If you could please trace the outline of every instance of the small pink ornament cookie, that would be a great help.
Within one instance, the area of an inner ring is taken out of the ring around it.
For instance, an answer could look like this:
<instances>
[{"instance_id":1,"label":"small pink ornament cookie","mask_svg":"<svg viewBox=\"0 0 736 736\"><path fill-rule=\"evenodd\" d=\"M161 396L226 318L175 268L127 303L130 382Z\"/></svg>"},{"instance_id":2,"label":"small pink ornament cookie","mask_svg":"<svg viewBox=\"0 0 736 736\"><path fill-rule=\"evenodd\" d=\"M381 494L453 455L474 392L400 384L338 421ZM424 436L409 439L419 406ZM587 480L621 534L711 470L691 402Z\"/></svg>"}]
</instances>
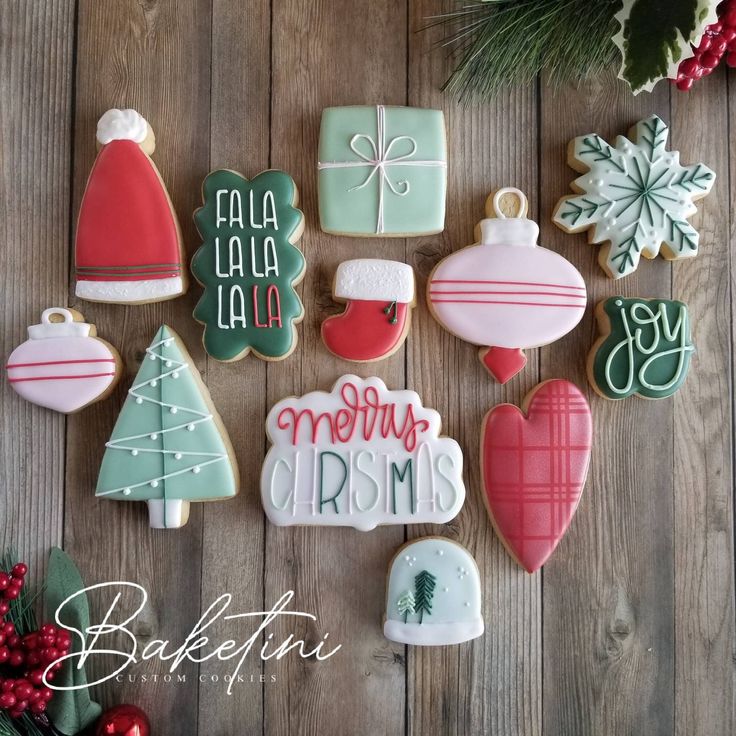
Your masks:
<instances>
[{"instance_id":1,"label":"small pink ornament cookie","mask_svg":"<svg viewBox=\"0 0 736 736\"><path fill-rule=\"evenodd\" d=\"M82 314L74 310L54 307L44 310L40 324L28 326L28 340L16 348L10 356L6 367L9 384L23 398L38 405L66 414L76 412L105 397L111 392L121 375L122 362L118 353L109 343L97 337L95 325L85 323Z\"/></svg>"},{"instance_id":2,"label":"small pink ornament cookie","mask_svg":"<svg viewBox=\"0 0 736 736\"><path fill-rule=\"evenodd\" d=\"M412 309L415 305L415 290L413 269L409 265L395 261L376 259L356 259L340 263L336 273L333 291L335 299L348 302L342 314L327 318L322 324L321 331L323 342L332 353L346 360L357 362L368 362L380 360L393 354L403 345L410 327Z\"/></svg>"},{"instance_id":3,"label":"small pink ornament cookie","mask_svg":"<svg viewBox=\"0 0 736 736\"><path fill-rule=\"evenodd\" d=\"M521 191L510 187L499 190L488 198L486 205L487 219L482 220L477 229L481 241L444 258L433 270L428 283L428 303L436 320L451 333L471 343L485 347L480 352L481 360L496 380L504 384L524 367L526 360L522 350L548 344L562 337L576 326L582 317L586 306L586 287L582 276L572 264L560 255L536 244L539 230L536 223L526 218L527 199ZM502 210L502 197L513 194L519 201L516 217L507 217Z\"/></svg>"}]
</instances>

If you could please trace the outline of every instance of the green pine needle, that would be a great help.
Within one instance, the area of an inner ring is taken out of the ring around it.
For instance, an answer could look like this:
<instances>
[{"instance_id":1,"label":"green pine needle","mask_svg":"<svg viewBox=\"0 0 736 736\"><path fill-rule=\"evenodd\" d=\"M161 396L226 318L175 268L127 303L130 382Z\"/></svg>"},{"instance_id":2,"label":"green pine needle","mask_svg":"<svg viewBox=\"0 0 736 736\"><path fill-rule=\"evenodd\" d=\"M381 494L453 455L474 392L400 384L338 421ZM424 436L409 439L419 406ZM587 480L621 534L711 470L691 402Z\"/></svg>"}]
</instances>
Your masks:
<instances>
[{"instance_id":1,"label":"green pine needle","mask_svg":"<svg viewBox=\"0 0 736 736\"><path fill-rule=\"evenodd\" d=\"M598 73L616 59L617 50L611 39L619 27L613 16L620 7L620 0L471 0L456 10L434 18L430 26L441 25L450 27L449 35L441 42L459 62L443 87L461 101L483 101L491 99L503 88L532 83L541 72L545 72L547 81L553 88Z\"/></svg>"}]
</instances>

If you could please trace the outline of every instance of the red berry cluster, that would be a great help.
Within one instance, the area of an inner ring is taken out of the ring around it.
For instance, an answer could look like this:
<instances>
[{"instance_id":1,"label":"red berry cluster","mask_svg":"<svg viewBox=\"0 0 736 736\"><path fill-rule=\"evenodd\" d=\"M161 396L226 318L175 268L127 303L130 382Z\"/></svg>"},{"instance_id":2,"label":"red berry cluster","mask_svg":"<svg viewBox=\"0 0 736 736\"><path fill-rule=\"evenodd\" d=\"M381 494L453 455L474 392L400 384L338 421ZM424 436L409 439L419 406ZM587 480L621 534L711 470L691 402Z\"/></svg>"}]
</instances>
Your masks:
<instances>
[{"instance_id":1,"label":"red berry cluster","mask_svg":"<svg viewBox=\"0 0 736 736\"><path fill-rule=\"evenodd\" d=\"M10 611L10 601L17 599L23 587L27 568L25 564L17 563L10 573L0 571L0 710L5 710L12 718L19 718L26 710L34 714L44 713L53 691L44 685L43 676L47 666L53 665L46 676L47 681L52 681L62 664L54 662L68 653L71 646L71 639L69 633L50 624L45 624L37 631L21 637L17 632L13 623L4 619Z\"/></svg>"},{"instance_id":2,"label":"red berry cluster","mask_svg":"<svg viewBox=\"0 0 736 736\"><path fill-rule=\"evenodd\" d=\"M692 87L694 81L713 72L725 54L727 66L736 67L736 0L725 0L717 6L717 22L706 27L698 45L692 46L694 53L693 57L683 60L678 67L678 74L675 82L679 90L686 91Z\"/></svg>"}]
</instances>

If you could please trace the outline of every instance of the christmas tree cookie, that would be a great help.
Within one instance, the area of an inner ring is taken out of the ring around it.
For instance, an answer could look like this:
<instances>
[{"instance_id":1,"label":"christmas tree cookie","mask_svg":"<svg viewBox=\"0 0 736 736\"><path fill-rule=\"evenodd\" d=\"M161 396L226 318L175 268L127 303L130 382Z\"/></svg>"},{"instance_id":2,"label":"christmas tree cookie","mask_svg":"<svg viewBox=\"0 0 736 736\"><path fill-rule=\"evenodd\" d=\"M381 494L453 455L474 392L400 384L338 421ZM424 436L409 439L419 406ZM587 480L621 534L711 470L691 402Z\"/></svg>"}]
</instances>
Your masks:
<instances>
[{"instance_id":1,"label":"christmas tree cookie","mask_svg":"<svg viewBox=\"0 0 736 736\"><path fill-rule=\"evenodd\" d=\"M457 543L441 537L427 537L404 544L390 562L384 623L384 635L390 640L407 644L427 646L458 644L481 636L485 628L481 613L481 592L479 572L474 559L466 549Z\"/></svg>"},{"instance_id":2,"label":"christmas tree cookie","mask_svg":"<svg viewBox=\"0 0 736 736\"><path fill-rule=\"evenodd\" d=\"M698 253L699 234L687 220L698 210L693 203L709 193L715 180L715 173L702 164L683 166L679 160L679 152L666 150L669 128L658 116L654 115L635 125L629 132L629 138L619 135L613 148L596 134L587 134L572 140L568 150L568 164L581 174L571 185L577 195L563 197L556 205L553 222L568 233L587 231L589 242L604 245L599 254L599 264L611 279L623 278L637 269L641 256L653 260L659 253L669 260L693 257Z\"/></svg>"},{"instance_id":3,"label":"christmas tree cookie","mask_svg":"<svg viewBox=\"0 0 736 736\"><path fill-rule=\"evenodd\" d=\"M203 341L207 354L220 361L237 361L252 351L260 358L268 360L283 360L294 350L297 340L296 324L303 318L303 305L294 287L303 279L305 259L295 244L303 232L303 214L296 208L297 190L292 177L281 171L271 170L263 172L251 180L234 171L218 170L209 174L203 184L203 207L195 212L195 221L203 242L192 259L192 271L205 290L194 311L195 318L205 326Z\"/></svg>"},{"instance_id":4,"label":"christmas tree cookie","mask_svg":"<svg viewBox=\"0 0 736 736\"><path fill-rule=\"evenodd\" d=\"M149 347L117 421L103 458L96 491L96 496L118 500L147 502L151 528L178 528L187 523L190 502L222 499L234 496L238 490L238 474L230 441L197 370L177 334L164 324Z\"/></svg>"},{"instance_id":5,"label":"christmas tree cookie","mask_svg":"<svg viewBox=\"0 0 736 736\"><path fill-rule=\"evenodd\" d=\"M344 313L324 320L321 329L323 342L332 353L346 360L357 362L375 361L388 357L399 349L405 341L410 326L412 309L415 305L414 273L411 267L399 262L377 259L356 259L341 263L337 269L333 290L335 299L347 301Z\"/></svg>"},{"instance_id":6,"label":"christmas tree cookie","mask_svg":"<svg viewBox=\"0 0 736 736\"><path fill-rule=\"evenodd\" d=\"M157 169L150 157L155 147L154 134L146 120L133 109L106 111L97 124L97 139L100 149L88 180L82 200L76 235L76 296L91 301L121 303L149 303L173 298L187 291L187 273L183 265L181 236L178 221L165 186Z\"/></svg>"}]
</instances>

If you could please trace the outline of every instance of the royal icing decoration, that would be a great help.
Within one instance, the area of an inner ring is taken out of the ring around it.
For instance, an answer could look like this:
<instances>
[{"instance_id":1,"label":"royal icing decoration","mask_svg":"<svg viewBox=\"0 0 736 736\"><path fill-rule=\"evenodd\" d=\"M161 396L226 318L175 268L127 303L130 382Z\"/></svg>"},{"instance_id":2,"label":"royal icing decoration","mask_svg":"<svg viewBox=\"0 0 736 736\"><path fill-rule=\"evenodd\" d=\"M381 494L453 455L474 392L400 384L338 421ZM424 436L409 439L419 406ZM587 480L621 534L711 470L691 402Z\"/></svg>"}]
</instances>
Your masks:
<instances>
[{"instance_id":1,"label":"royal icing decoration","mask_svg":"<svg viewBox=\"0 0 736 736\"><path fill-rule=\"evenodd\" d=\"M11 353L6 366L8 380L13 389L23 398L35 404L63 413L72 413L108 395L119 379L122 366L119 355L111 345L96 337L95 325L84 323L82 315L72 310L54 307L43 311L40 324L28 326L28 339Z\"/></svg>"},{"instance_id":2,"label":"royal icing decoration","mask_svg":"<svg viewBox=\"0 0 736 736\"><path fill-rule=\"evenodd\" d=\"M266 456L261 475L261 491L263 506L270 521L279 526L298 525L348 526L365 531L384 524L445 523L456 517L464 501L465 493L462 477L462 453L455 440L439 436L441 420L437 411L423 407L417 393L405 390L389 390L379 378L341 377L329 393L318 391L280 401L270 411L267 420L267 433L273 445Z\"/></svg>"},{"instance_id":3,"label":"royal icing decoration","mask_svg":"<svg viewBox=\"0 0 736 736\"><path fill-rule=\"evenodd\" d=\"M539 569L551 555L568 529L579 502L588 470L592 438L592 421L589 405L581 392L573 383L555 378L538 385L524 400L525 413L512 404L502 404L493 408L483 419L481 441L481 467L487 507L496 531L510 553L524 569L531 573Z\"/></svg>"},{"instance_id":4,"label":"royal icing decoration","mask_svg":"<svg viewBox=\"0 0 736 736\"><path fill-rule=\"evenodd\" d=\"M347 301L345 311L324 321L321 328L322 339L329 350L339 357L356 362L376 361L386 357L400 348L408 333L411 320L411 310L415 303L414 273L410 266L394 261L375 259L357 259L340 263L336 273L333 292L335 299Z\"/></svg>"},{"instance_id":5,"label":"royal icing decoration","mask_svg":"<svg viewBox=\"0 0 736 736\"><path fill-rule=\"evenodd\" d=\"M479 572L474 559L466 549L457 543L441 537L427 537L406 544L398 550L391 562L387 589L384 634L390 640L406 644L429 646L458 644L481 636L485 630L481 610L481 592Z\"/></svg>"},{"instance_id":6,"label":"royal icing decoration","mask_svg":"<svg viewBox=\"0 0 736 736\"><path fill-rule=\"evenodd\" d=\"M319 147L319 203L321 226L325 232L358 236L399 236L420 235L441 232L444 227L447 155L444 117L442 111L403 107L387 107L380 105L373 107L361 106L328 108L323 111Z\"/></svg>"},{"instance_id":7,"label":"royal icing decoration","mask_svg":"<svg viewBox=\"0 0 736 736\"><path fill-rule=\"evenodd\" d=\"M588 374L593 386L599 394L608 399L622 399L634 394L651 399L665 398L678 390L684 381L695 349L691 341L689 315L685 304L678 301L651 299L629 299L616 295L598 304L596 311L601 336L591 350L588 362Z\"/></svg>"},{"instance_id":8,"label":"royal icing decoration","mask_svg":"<svg viewBox=\"0 0 736 736\"><path fill-rule=\"evenodd\" d=\"M78 297L97 302L136 303L160 301L178 296L187 290L186 270L182 266L181 237L178 222L168 194L158 171L149 156L154 147L153 134L145 119L133 110L109 110L98 121L97 138L101 147L88 180L81 204L76 237L76 293Z\"/></svg>"},{"instance_id":9,"label":"royal icing decoration","mask_svg":"<svg viewBox=\"0 0 736 736\"><path fill-rule=\"evenodd\" d=\"M571 167L584 174L571 183L578 195L562 197L556 208L552 221L567 232L589 231L589 242L604 245L599 254L600 265L610 278L617 279L636 271L641 256L652 259L660 253L669 260L696 256L698 250L699 234L687 220L697 209L693 202L709 193L715 180L715 173L702 164L684 166L679 163L679 152L665 150L669 129L661 119L655 115L636 124L629 133L629 138L618 136L614 147L610 146L597 134L589 134L576 138L570 144L568 162Z\"/></svg>"},{"instance_id":10,"label":"royal icing decoration","mask_svg":"<svg viewBox=\"0 0 736 736\"><path fill-rule=\"evenodd\" d=\"M296 208L297 190L292 178L282 171L271 170L263 172L250 180L231 170L217 170L208 175L203 184L203 207L195 211L195 223L204 242L192 259L192 271L205 290L194 311L195 318L205 325L203 342L208 354L220 361L238 360L252 351L259 357L273 360L286 358L293 350L297 340L296 324L303 318L303 306L294 288L304 275L305 259L295 244L303 229L303 214Z\"/></svg>"},{"instance_id":11,"label":"royal icing decoration","mask_svg":"<svg viewBox=\"0 0 736 736\"><path fill-rule=\"evenodd\" d=\"M214 500L234 496L238 489L238 480L228 436L211 404L209 393L176 333L164 324L146 351L146 355L118 418L103 458L96 491L96 496L118 500L148 502L150 524L154 528L176 528L184 525L188 518L190 502Z\"/></svg>"},{"instance_id":12,"label":"royal icing decoration","mask_svg":"<svg viewBox=\"0 0 736 736\"><path fill-rule=\"evenodd\" d=\"M485 206L488 217L479 223L480 243L465 248L441 261L432 272L428 284L428 302L435 317L448 331L471 343L488 347L480 351L481 360L497 381L504 384L524 367L526 360L523 349L545 345L555 341L574 328L582 318L586 305L586 288L584 280L575 267L560 255L537 245L539 229L536 223L526 218L527 200L523 193L513 188L503 188L490 197ZM520 203L517 217L506 217L501 208L501 197L513 194Z\"/></svg>"}]
</instances>

